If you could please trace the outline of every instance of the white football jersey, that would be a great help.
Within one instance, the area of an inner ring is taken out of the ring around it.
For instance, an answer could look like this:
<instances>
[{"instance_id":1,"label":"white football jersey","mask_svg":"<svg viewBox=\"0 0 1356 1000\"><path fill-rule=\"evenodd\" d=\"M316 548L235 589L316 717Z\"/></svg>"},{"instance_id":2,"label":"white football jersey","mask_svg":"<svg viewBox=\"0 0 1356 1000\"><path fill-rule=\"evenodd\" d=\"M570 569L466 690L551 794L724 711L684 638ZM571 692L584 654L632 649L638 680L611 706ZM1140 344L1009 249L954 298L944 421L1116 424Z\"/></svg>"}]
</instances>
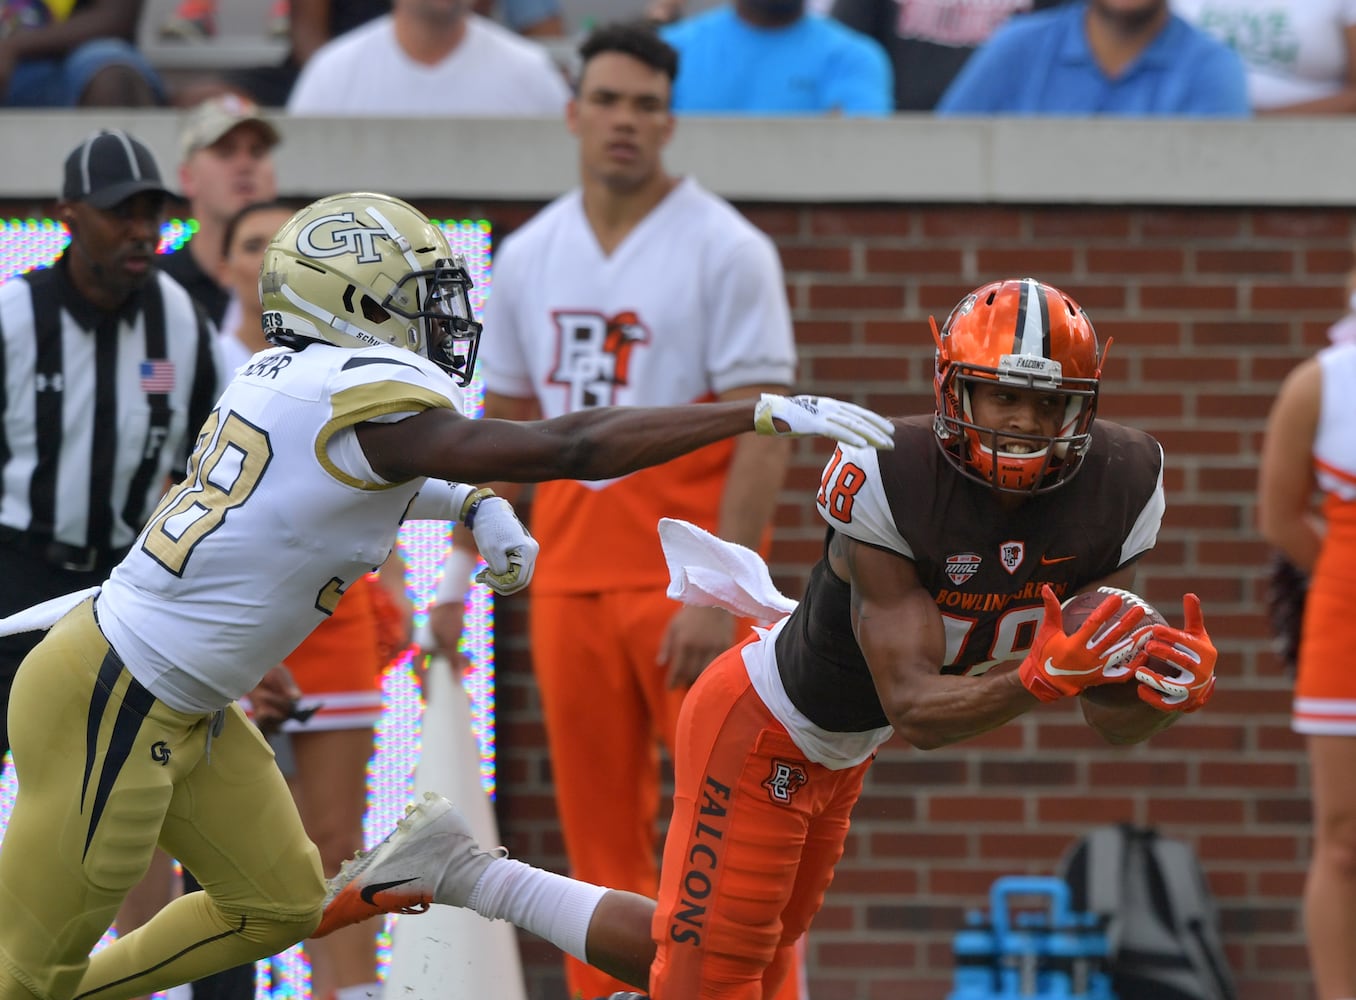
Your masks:
<instances>
[{"instance_id":1,"label":"white football jersey","mask_svg":"<svg viewBox=\"0 0 1356 1000\"><path fill-rule=\"evenodd\" d=\"M686 177L608 254L604 254L585 214L579 189L562 196L505 240L496 259L494 282L485 310L485 329L479 357L487 392L539 400L545 418L605 405L681 405L710 399L730 389L756 384L791 385L795 378L796 354L782 270L774 243L728 204ZM596 482L582 485L597 490L608 484Z\"/></svg>"},{"instance_id":2,"label":"white football jersey","mask_svg":"<svg viewBox=\"0 0 1356 1000\"><path fill-rule=\"evenodd\" d=\"M102 631L134 677L154 695L180 712L214 711L249 691L330 613L347 585L384 562L425 479L390 484L379 480L367 465L352 428L361 421L394 421L433 407L461 408L461 390L441 369L416 354L385 345L354 351L317 343L297 352L281 348L260 354L232 380L200 433L186 478L168 491L128 555L113 572L97 601L96 612Z\"/></svg>"}]
</instances>

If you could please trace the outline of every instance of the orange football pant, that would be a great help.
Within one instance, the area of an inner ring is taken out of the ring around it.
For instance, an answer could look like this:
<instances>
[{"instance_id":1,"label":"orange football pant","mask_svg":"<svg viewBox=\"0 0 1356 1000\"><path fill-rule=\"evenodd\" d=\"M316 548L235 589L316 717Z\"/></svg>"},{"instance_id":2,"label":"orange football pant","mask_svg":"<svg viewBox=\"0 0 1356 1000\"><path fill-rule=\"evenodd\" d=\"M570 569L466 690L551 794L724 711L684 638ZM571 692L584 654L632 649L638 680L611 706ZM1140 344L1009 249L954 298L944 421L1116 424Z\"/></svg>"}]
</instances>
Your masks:
<instances>
[{"instance_id":1,"label":"orange football pant","mask_svg":"<svg viewBox=\"0 0 1356 1000\"><path fill-rule=\"evenodd\" d=\"M660 744L673 754L675 732L685 691L666 689L666 669L655 662L664 630L680 606L659 589L570 595L534 594L530 610L530 638L549 746L557 809L573 877L599 885L655 897L658 887L656 826L660 789ZM568 956L565 962L570 998L588 1000L633 988ZM792 976L779 1000L798 1000L797 977ZM735 634L748 635L748 622L739 622Z\"/></svg>"},{"instance_id":2,"label":"orange football pant","mask_svg":"<svg viewBox=\"0 0 1356 1000\"><path fill-rule=\"evenodd\" d=\"M743 643L719 657L700 677L682 706L677 731L674 812L664 848L658 904L651 930L659 949L649 977L654 1000L772 1000L791 978L795 947L819 909L845 844L851 809L859 797L868 762L834 771L806 759L751 686L741 654Z\"/></svg>"}]
</instances>

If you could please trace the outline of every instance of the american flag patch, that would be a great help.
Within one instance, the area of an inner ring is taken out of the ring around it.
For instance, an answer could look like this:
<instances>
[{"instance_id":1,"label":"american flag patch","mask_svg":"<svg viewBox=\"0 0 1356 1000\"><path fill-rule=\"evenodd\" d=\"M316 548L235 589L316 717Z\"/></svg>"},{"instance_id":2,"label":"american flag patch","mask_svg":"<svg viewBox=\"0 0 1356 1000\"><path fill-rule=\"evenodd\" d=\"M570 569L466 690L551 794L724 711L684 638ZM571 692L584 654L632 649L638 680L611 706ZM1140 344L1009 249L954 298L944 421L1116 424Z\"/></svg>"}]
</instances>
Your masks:
<instances>
[{"instance_id":1,"label":"american flag patch","mask_svg":"<svg viewBox=\"0 0 1356 1000\"><path fill-rule=\"evenodd\" d=\"M175 388L175 371L173 361L161 359L152 360L148 359L140 362L139 370L141 391L145 393L169 393Z\"/></svg>"}]
</instances>

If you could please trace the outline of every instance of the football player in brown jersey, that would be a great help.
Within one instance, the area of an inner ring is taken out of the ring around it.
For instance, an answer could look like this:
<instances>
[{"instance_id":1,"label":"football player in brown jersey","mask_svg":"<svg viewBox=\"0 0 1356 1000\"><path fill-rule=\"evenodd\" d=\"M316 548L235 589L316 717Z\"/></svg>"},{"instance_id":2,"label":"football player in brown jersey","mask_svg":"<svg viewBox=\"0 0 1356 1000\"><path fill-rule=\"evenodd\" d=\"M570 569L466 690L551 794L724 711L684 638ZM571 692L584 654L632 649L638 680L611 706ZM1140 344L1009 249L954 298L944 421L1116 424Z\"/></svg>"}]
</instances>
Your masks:
<instances>
[{"instance_id":1,"label":"football player in brown jersey","mask_svg":"<svg viewBox=\"0 0 1356 1000\"><path fill-rule=\"evenodd\" d=\"M369 913L436 902L470 907L486 917L508 919L662 1000L759 1000L773 994L832 877L866 770L878 747L894 734L925 750L993 730L1043 703L1114 685L1119 696L1079 699L1086 722L1111 743L1138 743L1204 703L1212 691L1215 655L1195 595L1184 597L1185 628L1143 622L1144 609L1109 596L1071 636L1064 633L1060 601L1103 585L1129 590L1135 562L1154 546L1164 508L1162 448L1144 432L1095 419L1104 353L1086 313L1065 293L1033 279L994 282L968 294L936 329L935 413L897 421L893 452L840 446L825 469L815 503L828 526L824 552L795 611L714 660L691 690L680 717L673 816L666 840L658 901L577 882L479 849L449 802L434 795L412 808L398 830L332 881L323 932Z\"/></svg>"}]
</instances>

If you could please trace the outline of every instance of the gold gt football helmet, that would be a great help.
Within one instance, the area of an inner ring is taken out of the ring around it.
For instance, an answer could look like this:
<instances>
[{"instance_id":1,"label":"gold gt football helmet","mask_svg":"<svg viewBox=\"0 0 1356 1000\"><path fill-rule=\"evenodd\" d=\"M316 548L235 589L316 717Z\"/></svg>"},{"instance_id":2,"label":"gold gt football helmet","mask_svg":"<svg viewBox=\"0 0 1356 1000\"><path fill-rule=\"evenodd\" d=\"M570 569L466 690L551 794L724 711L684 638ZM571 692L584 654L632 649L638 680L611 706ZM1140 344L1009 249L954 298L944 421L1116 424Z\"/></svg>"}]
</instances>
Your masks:
<instances>
[{"instance_id":1,"label":"gold gt football helmet","mask_svg":"<svg viewBox=\"0 0 1356 1000\"><path fill-rule=\"evenodd\" d=\"M1103 360L1092 324L1080 306L1062 291L1031 278L990 283L969 294L955 307L939 333L935 319L929 319L936 342L935 367L936 414L933 427L942 450L952 465L969 477L1001 491L1026 494L1047 492L1067 482L1077 471L1090 444ZM973 423L969 385L982 380L1019 388L1064 394L1067 401L1063 421L1054 436L1002 433L1005 438L1027 439L1030 453L1000 450L998 430Z\"/></svg>"},{"instance_id":2,"label":"gold gt football helmet","mask_svg":"<svg viewBox=\"0 0 1356 1000\"><path fill-rule=\"evenodd\" d=\"M443 232L412 206L396 198L377 193L346 193L323 198L298 211L276 234L266 252L261 270L260 287L265 333L271 342L297 347L314 340L354 349L387 343L425 356L465 386L473 373L482 325L474 319L468 293L473 285L462 258L454 257Z\"/></svg>"}]
</instances>

